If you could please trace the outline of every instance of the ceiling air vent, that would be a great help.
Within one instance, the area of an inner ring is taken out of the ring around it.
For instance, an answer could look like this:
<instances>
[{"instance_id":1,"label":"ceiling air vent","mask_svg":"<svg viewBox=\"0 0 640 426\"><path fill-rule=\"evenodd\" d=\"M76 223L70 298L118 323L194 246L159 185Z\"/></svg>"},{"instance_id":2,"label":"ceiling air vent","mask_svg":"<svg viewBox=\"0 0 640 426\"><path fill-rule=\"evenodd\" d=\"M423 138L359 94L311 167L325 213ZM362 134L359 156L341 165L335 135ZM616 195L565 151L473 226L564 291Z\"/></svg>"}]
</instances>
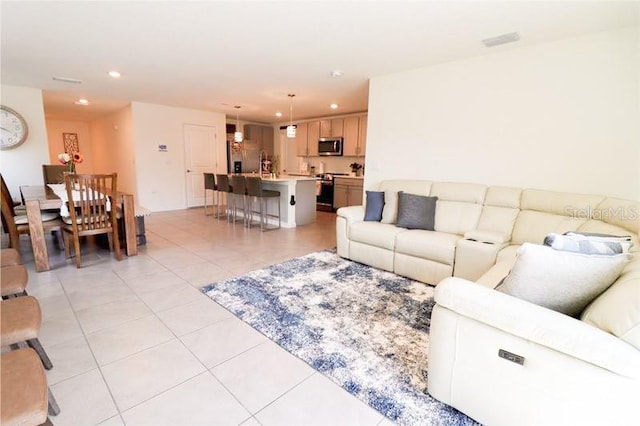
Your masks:
<instances>
[{"instance_id":1,"label":"ceiling air vent","mask_svg":"<svg viewBox=\"0 0 640 426\"><path fill-rule=\"evenodd\" d=\"M54 76L51 78L55 81L64 82L64 83L81 84L82 82L83 81L78 79L67 77Z\"/></svg>"},{"instance_id":2,"label":"ceiling air vent","mask_svg":"<svg viewBox=\"0 0 640 426\"><path fill-rule=\"evenodd\" d=\"M486 47L492 47L520 40L520 35L516 32L512 32L489 38L483 39L482 42Z\"/></svg>"}]
</instances>

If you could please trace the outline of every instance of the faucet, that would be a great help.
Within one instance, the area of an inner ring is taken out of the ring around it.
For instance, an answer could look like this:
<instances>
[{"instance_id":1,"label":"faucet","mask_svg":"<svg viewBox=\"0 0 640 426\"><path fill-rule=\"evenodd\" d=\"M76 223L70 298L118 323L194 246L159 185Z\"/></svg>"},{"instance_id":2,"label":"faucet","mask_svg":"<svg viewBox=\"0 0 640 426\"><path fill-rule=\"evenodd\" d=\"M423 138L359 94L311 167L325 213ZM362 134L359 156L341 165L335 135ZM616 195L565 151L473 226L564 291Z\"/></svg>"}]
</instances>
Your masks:
<instances>
[{"instance_id":1,"label":"faucet","mask_svg":"<svg viewBox=\"0 0 640 426\"><path fill-rule=\"evenodd\" d=\"M266 164L267 159L268 155L266 151L265 150L261 150L259 154L259 176L262 177L265 171L264 172L264 167Z\"/></svg>"}]
</instances>

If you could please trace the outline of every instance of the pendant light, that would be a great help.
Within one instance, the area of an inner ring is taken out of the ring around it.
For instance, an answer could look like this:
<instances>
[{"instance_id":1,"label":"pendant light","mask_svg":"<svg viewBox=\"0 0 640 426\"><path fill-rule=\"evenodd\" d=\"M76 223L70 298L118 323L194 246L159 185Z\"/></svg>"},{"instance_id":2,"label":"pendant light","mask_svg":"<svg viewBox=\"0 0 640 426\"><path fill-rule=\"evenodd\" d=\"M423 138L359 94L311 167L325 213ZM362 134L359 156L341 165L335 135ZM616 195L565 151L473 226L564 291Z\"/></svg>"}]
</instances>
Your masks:
<instances>
[{"instance_id":1,"label":"pendant light","mask_svg":"<svg viewBox=\"0 0 640 426\"><path fill-rule=\"evenodd\" d=\"M234 133L234 142L241 143L243 140L243 133L239 130L240 128L239 115L239 111L241 107L240 105L235 105L234 108L236 108L236 113L237 111L236 118L236 130Z\"/></svg>"},{"instance_id":2,"label":"pendant light","mask_svg":"<svg viewBox=\"0 0 640 426\"><path fill-rule=\"evenodd\" d=\"M292 106L293 99L295 96L295 94L287 94L290 99L290 123L287 127L286 129L286 133L288 138L295 138L296 136L296 126L293 125L292 115L292 111L293 105Z\"/></svg>"}]
</instances>

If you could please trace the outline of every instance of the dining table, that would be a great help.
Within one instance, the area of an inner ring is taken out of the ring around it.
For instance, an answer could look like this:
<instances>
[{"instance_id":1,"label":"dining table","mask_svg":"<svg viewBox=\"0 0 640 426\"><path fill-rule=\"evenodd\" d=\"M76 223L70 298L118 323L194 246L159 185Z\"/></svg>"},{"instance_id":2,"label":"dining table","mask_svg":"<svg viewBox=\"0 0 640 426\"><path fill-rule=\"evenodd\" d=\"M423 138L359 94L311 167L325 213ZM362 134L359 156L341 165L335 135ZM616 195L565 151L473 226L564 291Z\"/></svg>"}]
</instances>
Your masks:
<instances>
[{"instance_id":1,"label":"dining table","mask_svg":"<svg viewBox=\"0 0 640 426\"><path fill-rule=\"evenodd\" d=\"M50 270L50 266L41 214L41 210L61 209L63 201L48 185L26 185L19 188L26 210L36 270L38 272ZM133 194L118 192L112 198L116 207L119 211L124 223L124 238L127 256L137 256L136 226L135 207Z\"/></svg>"}]
</instances>

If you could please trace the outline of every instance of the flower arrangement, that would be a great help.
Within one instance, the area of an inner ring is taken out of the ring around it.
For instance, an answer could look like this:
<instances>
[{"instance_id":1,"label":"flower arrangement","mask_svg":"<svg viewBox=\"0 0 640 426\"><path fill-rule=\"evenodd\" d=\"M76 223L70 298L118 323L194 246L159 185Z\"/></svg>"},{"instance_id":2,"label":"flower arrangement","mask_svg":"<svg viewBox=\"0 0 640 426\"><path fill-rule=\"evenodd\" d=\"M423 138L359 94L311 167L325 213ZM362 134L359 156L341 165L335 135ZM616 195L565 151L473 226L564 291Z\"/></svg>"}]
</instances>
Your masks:
<instances>
[{"instance_id":1,"label":"flower arrangement","mask_svg":"<svg viewBox=\"0 0 640 426\"><path fill-rule=\"evenodd\" d=\"M359 163L355 162L349 165L353 173L354 173L358 174L359 172L363 167L363 165Z\"/></svg>"},{"instance_id":2,"label":"flower arrangement","mask_svg":"<svg viewBox=\"0 0 640 426\"><path fill-rule=\"evenodd\" d=\"M57 156L59 162L67 167L67 172L72 173L76 173L76 164L82 163L84 159L83 155L79 152L74 152L70 154L66 153L62 153Z\"/></svg>"},{"instance_id":3,"label":"flower arrangement","mask_svg":"<svg viewBox=\"0 0 640 426\"><path fill-rule=\"evenodd\" d=\"M272 160L271 168L271 172L276 176L274 177L278 177L279 175L280 160L278 155L273 155Z\"/></svg>"}]
</instances>

